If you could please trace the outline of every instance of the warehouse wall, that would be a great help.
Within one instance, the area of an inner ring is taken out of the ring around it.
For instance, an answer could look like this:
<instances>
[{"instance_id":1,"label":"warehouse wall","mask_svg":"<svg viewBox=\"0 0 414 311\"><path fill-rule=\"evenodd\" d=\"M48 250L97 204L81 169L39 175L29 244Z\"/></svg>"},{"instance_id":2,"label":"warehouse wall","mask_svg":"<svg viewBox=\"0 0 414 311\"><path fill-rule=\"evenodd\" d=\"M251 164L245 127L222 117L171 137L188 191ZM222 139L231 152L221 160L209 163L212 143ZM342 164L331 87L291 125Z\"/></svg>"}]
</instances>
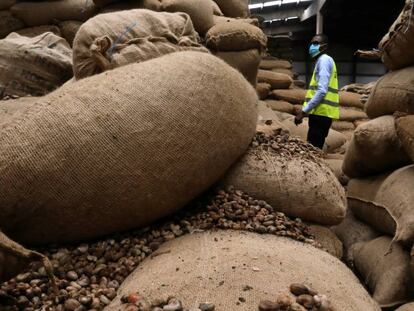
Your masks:
<instances>
[{"instance_id":1,"label":"warehouse wall","mask_svg":"<svg viewBox=\"0 0 414 311\"><path fill-rule=\"evenodd\" d=\"M345 45L335 44L330 47L328 54L333 57L337 65L338 74L340 87L353 83L367 83L378 80L383 75L386 73L386 67L379 61L369 61L354 57L354 52L358 49ZM294 52L293 67L295 72L299 74L299 79L309 82L311 77L314 66L314 62L311 61L307 55L307 45L297 45L293 48Z\"/></svg>"}]
</instances>

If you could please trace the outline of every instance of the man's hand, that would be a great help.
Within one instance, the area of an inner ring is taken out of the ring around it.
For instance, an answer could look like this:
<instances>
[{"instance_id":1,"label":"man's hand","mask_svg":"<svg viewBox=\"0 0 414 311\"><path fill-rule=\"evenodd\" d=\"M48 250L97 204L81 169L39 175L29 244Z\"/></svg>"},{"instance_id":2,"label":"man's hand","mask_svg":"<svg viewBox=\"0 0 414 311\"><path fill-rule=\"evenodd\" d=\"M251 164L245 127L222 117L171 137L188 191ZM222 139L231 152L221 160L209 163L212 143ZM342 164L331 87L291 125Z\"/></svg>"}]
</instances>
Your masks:
<instances>
[{"instance_id":1,"label":"man's hand","mask_svg":"<svg viewBox=\"0 0 414 311\"><path fill-rule=\"evenodd\" d=\"M301 110L296 116L294 120L295 125L298 125L302 123L303 122L303 118L307 116L308 115Z\"/></svg>"}]
</instances>

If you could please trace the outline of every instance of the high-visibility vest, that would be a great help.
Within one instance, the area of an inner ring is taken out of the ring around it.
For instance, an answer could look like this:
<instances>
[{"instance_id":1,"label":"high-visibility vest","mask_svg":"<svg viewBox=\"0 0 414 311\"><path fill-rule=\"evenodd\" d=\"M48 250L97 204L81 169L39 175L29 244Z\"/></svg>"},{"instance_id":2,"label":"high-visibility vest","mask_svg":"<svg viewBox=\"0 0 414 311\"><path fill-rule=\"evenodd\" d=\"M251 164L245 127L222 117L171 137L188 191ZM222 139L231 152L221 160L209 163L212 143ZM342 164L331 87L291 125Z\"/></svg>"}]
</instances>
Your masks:
<instances>
[{"instance_id":1,"label":"high-visibility vest","mask_svg":"<svg viewBox=\"0 0 414 311\"><path fill-rule=\"evenodd\" d=\"M338 81L337 70L335 62L333 64L333 72L332 72L329 84L328 91L322 102L308 113L310 114L328 117L332 119L339 119L339 104ZM318 82L316 79L316 67L315 69L309 87L306 94L306 98L303 106L306 107L310 100L313 98L317 91L318 87Z\"/></svg>"}]
</instances>

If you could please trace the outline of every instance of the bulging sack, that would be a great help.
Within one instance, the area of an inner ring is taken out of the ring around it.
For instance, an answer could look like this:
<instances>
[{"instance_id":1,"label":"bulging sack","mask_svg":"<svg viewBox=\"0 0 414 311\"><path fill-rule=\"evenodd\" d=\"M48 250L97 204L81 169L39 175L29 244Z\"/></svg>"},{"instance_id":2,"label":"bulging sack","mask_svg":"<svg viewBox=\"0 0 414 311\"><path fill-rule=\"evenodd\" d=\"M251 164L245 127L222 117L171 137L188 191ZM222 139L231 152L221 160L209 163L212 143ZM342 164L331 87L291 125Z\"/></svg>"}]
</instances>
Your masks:
<instances>
[{"instance_id":1,"label":"bulging sack","mask_svg":"<svg viewBox=\"0 0 414 311\"><path fill-rule=\"evenodd\" d=\"M63 38L65 38L70 45L73 46L73 42L77 32L82 24L82 22L76 21L65 21L60 23L59 24L59 28L61 32Z\"/></svg>"},{"instance_id":2,"label":"bulging sack","mask_svg":"<svg viewBox=\"0 0 414 311\"><path fill-rule=\"evenodd\" d=\"M271 85L267 83L257 83L256 88L256 90L260 100L263 100L267 98L269 94L271 89Z\"/></svg>"},{"instance_id":3,"label":"bulging sack","mask_svg":"<svg viewBox=\"0 0 414 311\"><path fill-rule=\"evenodd\" d=\"M248 0L214 0L219 6L221 10L225 16L234 17L247 17L250 15L248 6L249 2Z\"/></svg>"},{"instance_id":4,"label":"bulging sack","mask_svg":"<svg viewBox=\"0 0 414 311\"><path fill-rule=\"evenodd\" d=\"M395 70L409 66L414 64L414 52L413 48L414 44L414 16L413 12L414 8L414 0L406 0L405 7L397 19L391 27L388 34L384 37L379 46L382 53L382 61L389 70Z\"/></svg>"},{"instance_id":5,"label":"bulging sack","mask_svg":"<svg viewBox=\"0 0 414 311\"><path fill-rule=\"evenodd\" d=\"M359 243L355 245L354 254L355 266L372 293L374 298L382 308L390 307L394 307L409 301L413 298L413 289L412 285L413 280L410 274L409 259L409 253L402 247L398 244L392 244L392 239L386 236L382 236L371 241Z\"/></svg>"},{"instance_id":6,"label":"bulging sack","mask_svg":"<svg viewBox=\"0 0 414 311\"><path fill-rule=\"evenodd\" d=\"M366 113L362 110L355 108L350 108L340 107L340 120L343 121L347 121L351 122L362 119L367 119L368 117Z\"/></svg>"},{"instance_id":7,"label":"bulging sack","mask_svg":"<svg viewBox=\"0 0 414 311\"><path fill-rule=\"evenodd\" d=\"M331 128L337 131L343 132L341 131L353 131L355 128L355 126L353 122L347 121L342 121L334 120Z\"/></svg>"},{"instance_id":8,"label":"bulging sack","mask_svg":"<svg viewBox=\"0 0 414 311\"><path fill-rule=\"evenodd\" d=\"M292 78L285 74L277 73L272 71L266 70L260 70L259 68L258 77L258 81L263 83L267 83L271 85L272 89L272 90L277 89L288 89L291 85L293 81Z\"/></svg>"},{"instance_id":9,"label":"bulging sack","mask_svg":"<svg viewBox=\"0 0 414 311\"><path fill-rule=\"evenodd\" d=\"M10 10L12 14L21 20L28 26L36 26L52 24L57 21L63 21L72 20L85 21L97 13L98 9L92 1L78 0L58 0L58 1L24 2L20 2L11 7Z\"/></svg>"},{"instance_id":10,"label":"bulging sack","mask_svg":"<svg viewBox=\"0 0 414 311\"><path fill-rule=\"evenodd\" d=\"M36 37L31 38L13 33L6 38L0 41L0 94L4 96L9 95L13 95L24 96L28 95L39 96L44 95L54 90L72 77L72 52L67 42L62 38L48 32Z\"/></svg>"},{"instance_id":11,"label":"bulging sack","mask_svg":"<svg viewBox=\"0 0 414 311\"><path fill-rule=\"evenodd\" d=\"M414 309L414 303L410 303L406 304L395 310L398 311L413 311Z\"/></svg>"},{"instance_id":12,"label":"bulging sack","mask_svg":"<svg viewBox=\"0 0 414 311\"><path fill-rule=\"evenodd\" d=\"M293 114L294 110L294 106L288 102L284 101L276 100L265 100L266 104L273 110L284 112L288 113Z\"/></svg>"},{"instance_id":13,"label":"bulging sack","mask_svg":"<svg viewBox=\"0 0 414 311\"><path fill-rule=\"evenodd\" d=\"M252 49L250 50L230 52L217 52L215 55L223 60L228 64L239 71L250 83L252 86L256 86L257 82L258 69L260 60L261 59L260 52L256 49Z\"/></svg>"},{"instance_id":14,"label":"bulging sack","mask_svg":"<svg viewBox=\"0 0 414 311\"><path fill-rule=\"evenodd\" d=\"M336 258L323 251L308 245L288 239L269 235L259 235L254 233L229 231L216 231L188 235L163 244L152 259L145 260L122 284L114 301L107 307L108 311L125 309L121 303L121 297L130 293L138 292L149 299L167 296L173 292L185 305L195 306L206 301L213 301L217 310L256 310L261 300L274 300L278 295L288 294L290 284L299 282L308 284L318 293L326 293L335 310L360 311L380 311L380 309L350 270ZM239 306L235 305L241 296L245 301ZM252 288L248 291L242 290L247 284Z\"/></svg>"},{"instance_id":15,"label":"bulging sack","mask_svg":"<svg viewBox=\"0 0 414 311\"><path fill-rule=\"evenodd\" d=\"M364 108L364 104L361 101L361 95L356 93L344 91L340 91L342 92L339 92L340 100L340 105L344 107L348 107L359 108L363 109Z\"/></svg>"},{"instance_id":16,"label":"bulging sack","mask_svg":"<svg viewBox=\"0 0 414 311\"><path fill-rule=\"evenodd\" d=\"M229 170L223 180L224 186L233 186L253 196L266 201L276 209L292 217L298 217L304 220L318 224L331 225L338 224L344 219L346 210L346 202L344 190L329 168L324 164L322 159L310 159L304 154L294 152L288 156L289 151L285 150L285 145L278 143L276 138L270 136L269 140L270 150L265 150L266 147L252 145L245 155ZM299 146L303 142L292 142L289 146L295 150L295 144ZM279 148L276 152L272 149Z\"/></svg>"},{"instance_id":17,"label":"bulging sack","mask_svg":"<svg viewBox=\"0 0 414 311\"><path fill-rule=\"evenodd\" d=\"M291 62L287 60L272 58L265 57L261 62L260 65L260 69L268 70L277 69L285 69L289 70L293 67Z\"/></svg>"},{"instance_id":18,"label":"bulging sack","mask_svg":"<svg viewBox=\"0 0 414 311\"><path fill-rule=\"evenodd\" d=\"M193 27L190 17L184 13L177 13L157 12L149 10L138 9L97 15L82 25L76 34L73 45L73 69L76 80L111 69L135 62L141 62L170 53L185 50L208 51L197 42L199 38Z\"/></svg>"},{"instance_id":19,"label":"bulging sack","mask_svg":"<svg viewBox=\"0 0 414 311\"><path fill-rule=\"evenodd\" d=\"M38 244L78 241L142 226L179 209L218 180L235 160L245 152L255 132L257 117L255 91L238 72L217 58L206 53L179 52L141 63L122 67L63 87L48 96L37 99L36 104L22 116L2 125L0 139L0 184L10 184L14 187L0 187L0 227L11 237L20 242ZM173 80L168 73L176 74Z\"/></svg>"},{"instance_id":20,"label":"bulging sack","mask_svg":"<svg viewBox=\"0 0 414 311\"><path fill-rule=\"evenodd\" d=\"M406 153L414 163L414 116L408 116L406 117L398 118L396 121L396 127L398 136L401 142Z\"/></svg>"},{"instance_id":21,"label":"bulging sack","mask_svg":"<svg viewBox=\"0 0 414 311\"><path fill-rule=\"evenodd\" d=\"M414 67L409 67L407 68L388 73L378 80L371 92L369 99L365 106L365 111L370 118L375 118L384 115L392 115L395 111L404 112L410 114L414 114Z\"/></svg>"},{"instance_id":22,"label":"bulging sack","mask_svg":"<svg viewBox=\"0 0 414 311\"><path fill-rule=\"evenodd\" d=\"M25 26L23 22L15 17L9 12L11 11L3 10L5 11L0 11L0 39L1 39L9 35L10 33L24 28Z\"/></svg>"},{"instance_id":23,"label":"bulging sack","mask_svg":"<svg viewBox=\"0 0 414 311\"><path fill-rule=\"evenodd\" d=\"M304 103L306 95L306 90L296 89L287 89L285 90L274 90L273 89L272 94L275 99L288 101L289 102L293 104L301 105Z\"/></svg>"},{"instance_id":24,"label":"bulging sack","mask_svg":"<svg viewBox=\"0 0 414 311\"><path fill-rule=\"evenodd\" d=\"M343 258L343 247L342 243L335 234L330 228L318 225L309 224L309 232L314 236L316 241L320 243L323 249L333 256L339 259Z\"/></svg>"},{"instance_id":25,"label":"bulging sack","mask_svg":"<svg viewBox=\"0 0 414 311\"><path fill-rule=\"evenodd\" d=\"M212 27L206 34L205 43L208 48L215 51L242 51L252 49L258 49L260 53L266 48L267 38L261 29L248 23L237 20L234 21L219 23Z\"/></svg>"},{"instance_id":26,"label":"bulging sack","mask_svg":"<svg viewBox=\"0 0 414 311\"><path fill-rule=\"evenodd\" d=\"M372 120L357 127L352 138L344 160L343 170L346 175L350 177L361 177L378 174L407 165L411 162L409 158L404 151L401 143L397 135L395 127L395 120L393 116L383 116L376 119Z\"/></svg>"},{"instance_id":27,"label":"bulging sack","mask_svg":"<svg viewBox=\"0 0 414 311\"><path fill-rule=\"evenodd\" d=\"M16 33L22 36L33 38L43 34L47 32L51 32L57 36L61 37L61 33L59 28L57 26L53 25L45 25L41 26L38 26L26 28L16 31Z\"/></svg>"}]
</instances>

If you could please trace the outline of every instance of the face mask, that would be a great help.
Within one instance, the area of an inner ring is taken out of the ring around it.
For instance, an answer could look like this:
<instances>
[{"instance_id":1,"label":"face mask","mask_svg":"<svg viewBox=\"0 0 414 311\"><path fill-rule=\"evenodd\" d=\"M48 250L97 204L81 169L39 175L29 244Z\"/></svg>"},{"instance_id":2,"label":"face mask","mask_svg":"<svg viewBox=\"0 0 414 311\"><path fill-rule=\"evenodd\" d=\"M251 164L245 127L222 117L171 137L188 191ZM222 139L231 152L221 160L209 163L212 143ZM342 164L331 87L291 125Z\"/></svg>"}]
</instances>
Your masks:
<instances>
[{"instance_id":1,"label":"face mask","mask_svg":"<svg viewBox=\"0 0 414 311\"><path fill-rule=\"evenodd\" d=\"M309 55L313 58L317 56L319 53L320 55L320 44L311 44L309 48Z\"/></svg>"}]
</instances>

